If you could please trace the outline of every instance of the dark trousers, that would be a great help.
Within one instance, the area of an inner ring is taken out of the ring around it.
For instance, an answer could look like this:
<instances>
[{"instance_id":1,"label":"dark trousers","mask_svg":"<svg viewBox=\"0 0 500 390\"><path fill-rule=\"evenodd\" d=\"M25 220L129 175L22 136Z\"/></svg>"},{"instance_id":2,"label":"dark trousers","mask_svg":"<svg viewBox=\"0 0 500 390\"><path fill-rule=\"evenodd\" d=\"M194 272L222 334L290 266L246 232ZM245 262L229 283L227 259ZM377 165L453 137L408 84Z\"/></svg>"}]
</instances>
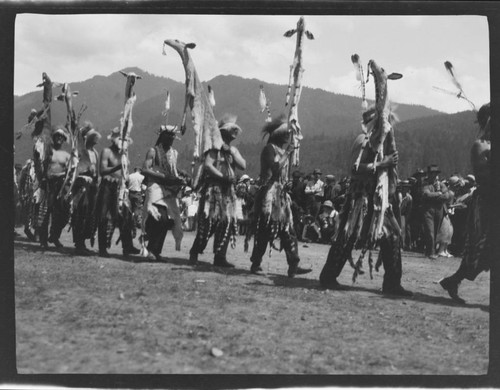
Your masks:
<instances>
[{"instance_id":1,"label":"dark trousers","mask_svg":"<svg viewBox=\"0 0 500 390\"><path fill-rule=\"evenodd\" d=\"M81 178L77 178L73 188L73 202L78 202L74 207L71 220L71 224L73 235L73 240L77 248L81 248L85 246L85 240L92 238L95 231L94 229L95 223L95 204L97 193L97 185L93 182L86 182Z\"/></svg>"},{"instance_id":2,"label":"dark trousers","mask_svg":"<svg viewBox=\"0 0 500 390\"><path fill-rule=\"evenodd\" d=\"M236 233L234 225L229 223L229 221L212 221L208 218L206 218L199 212L197 224L197 231L196 236L190 251L191 256L192 255L202 254L205 249L211 236L214 235L214 260L226 260L226 256L231 236Z\"/></svg>"},{"instance_id":3,"label":"dark trousers","mask_svg":"<svg viewBox=\"0 0 500 390\"><path fill-rule=\"evenodd\" d=\"M379 255L384 268L384 276L382 289L388 291L398 288L401 284L402 266L400 244L400 238L396 235L391 235L388 237L382 238L379 243L380 248ZM345 244L345 240L339 239L333 243L329 251L326 262L320 274L320 280L321 284L326 285L333 283L340 274L346 262L351 255L354 246L355 236L352 236L351 240Z\"/></svg>"},{"instance_id":4,"label":"dark trousers","mask_svg":"<svg viewBox=\"0 0 500 390\"><path fill-rule=\"evenodd\" d=\"M423 210L423 231L425 243L425 255L430 256L435 254L435 248L436 244L435 240L443 219L443 209L440 205L439 207L428 207Z\"/></svg>"},{"instance_id":5,"label":"dark trousers","mask_svg":"<svg viewBox=\"0 0 500 390\"><path fill-rule=\"evenodd\" d=\"M146 220L145 228L148 240L148 244L147 249L156 256L161 254L164 243L168 230L173 227L174 221L168 218L167 209L166 207L156 205L157 209L161 216L158 221L151 216L148 216Z\"/></svg>"},{"instance_id":6,"label":"dark trousers","mask_svg":"<svg viewBox=\"0 0 500 390\"><path fill-rule=\"evenodd\" d=\"M123 249L125 250L133 247L131 226L132 216L130 211L127 207L120 216L118 212L118 182L115 182L103 179L99 187L97 202L96 215L98 219L98 241L99 251L102 252L111 246L111 242L110 238L116 226L118 225Z\"/></svg>"},{"instance_id":7,"label":"dark trousers","mask_svg":"<svg viewBox=\"0 0 500 390\"><path fill-rule=\"evenodd\" d=\"M254 245L250 261L256 266L260 266L270 239L273 235L273 226L269 223L262 226L257 226L257 229L254 240ZM298 244L296 235L292 226L288 231L281 230L278 234L282 246L285 252L288 265L291 266L298 264L300 260L298 253ZM260 218L261 222L266 220L264 216Z\"/></svg>"},{"instance_id":8,"label":"dark trousers","mask_svg":"<svg viewBox=\"0 0 500 390\"><path fill-rule=\"evenodd\" d=\"M46 245L49 238L49 219L50 221L50 239L55 241L59 239L63 230L69 219L69 204L63 199L56 199L61 189L64 182L64 176L58 176L60 177L49 178L46 183L47 211L43 219L39 230L40 242Z\"/></svg>"},{"instance_id":9,"label":"dark trousers","mask_svg":"<svg viewBox=\"0 0 500 390\"><path fill-rule=\"evenodd\" d=\"M134 221L134 225L137 229L141 227L142 219L142 214L143 200L142 193L139 191L130 191L129 193L129 197L131 205L131 209L133 216Z\"/></svg>"}]
</instances>

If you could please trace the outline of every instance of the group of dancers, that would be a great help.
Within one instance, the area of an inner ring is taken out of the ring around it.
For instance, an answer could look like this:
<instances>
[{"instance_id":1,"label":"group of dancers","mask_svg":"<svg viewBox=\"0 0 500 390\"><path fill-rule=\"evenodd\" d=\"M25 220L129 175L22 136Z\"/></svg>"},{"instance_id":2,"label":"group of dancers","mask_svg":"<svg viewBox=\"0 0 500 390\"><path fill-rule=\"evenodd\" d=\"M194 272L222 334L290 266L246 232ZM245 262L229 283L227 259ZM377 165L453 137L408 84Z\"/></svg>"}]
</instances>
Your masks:
<instances>
[{"instance_id":1,"label":"group of dancers","mask_svg":"<svg viewBox=\"0 0 500 390\"><path fill-rule=\"evenodd\" d=\"M68 137L64 128L55 128L51 135L51 144L40 161L45 170L37 185L45 192L44 202L37 204L32 197L30 206L37 205L37 222L28 221L25 230L31 239L37 234L42 248L47 249L50 243L60 248L61 231L70 222L76 254L91 255L85 242L93 243L97 232L99 256L108 257L114 231L117 227L124 255L143 255L159 261L168 229L172 231L176 250L179 250L183 234L177 193L187 184L188 179L177 167L177 151L172 147L178 133L176 126L162 125L155 145L148 150L141 172L144 176L146 188L142 219L141 249L133 247L133 217L131 212L118 206L118 185L122 169L118 128L113 129L107 138L111 143L98 154L95 148L102 136L88 121L81 129L84 147L80 152L76 178L69 201L60 196L67 168L71 155L62 148ZM337 280L347 260L356 267L352 260L352 249L360 249L363 255L378 247L379 257L376 266L384 265L382 292L389 295L412 296L411 292L402 287L401 237L395 188L389 187L388 199L389 203L382 221L382 236L374 241L371 236L374 220L374 196L377 189L377 173L397 167L399 159L397 151L391 151L391 139L387 136L383 142L384 156L379 162L374 159L375 152L364 133L355 139L352 155L353 170L345 201L340 212L340 222L319 279L321 286L330 289L346 289ZM266 124L262 130L268 138L260 157L259 187L255 200L251 232L254 238L250 269L252 274L263 274L262 260L268 246L285 251L289 277L309 273L312 269L301 267L297 238L294 228L288 181L290 154L295 147L291 144L287 120L283 114ZM242 131L234 115L225 115L218 124L223 141L222 148L209 150L203 157L203 168L195 186L200 195L196 235L189 254L189 264L197 266L199 254L205 250L209 240L213 236L214 266L230 268L235 266L228 260L228 246L234 246L237 233L236 196L237 171L246 169L246 160L232 143ZM465 250L459 269L452 275L441 280L440 284L456 302L466 303L458 294L458 286L464 279L473 280L481 272L489 269L487 205L489 201L490 163L490 107L487 103L477 112L480 133L471 150L471 162L477 185L468 214ZM19 185L22 189L28 177L32 161L24 167ZM369 115L364 115L365 125L372 119Z\"/></svg>"}]
</instances>

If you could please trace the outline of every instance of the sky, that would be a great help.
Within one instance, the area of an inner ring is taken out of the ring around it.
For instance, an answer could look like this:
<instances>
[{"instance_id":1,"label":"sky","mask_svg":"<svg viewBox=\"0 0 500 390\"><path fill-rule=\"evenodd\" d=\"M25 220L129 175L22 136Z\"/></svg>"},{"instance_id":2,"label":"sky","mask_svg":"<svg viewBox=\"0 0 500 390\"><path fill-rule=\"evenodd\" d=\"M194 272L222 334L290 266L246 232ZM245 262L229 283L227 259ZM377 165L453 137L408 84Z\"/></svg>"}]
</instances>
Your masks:
<instances>
[{"instance_id":1,"label":"sky","mask_svg":"<svg viewBox=\"0 0 500 390\"><path fill-rule=\"evenodd\" d=\"M86 80L96 75L106 76L121 69L135 66L155 75L167 77L183 83L185 79L184 70L179 56L171 47L166 47L166 56L162 56L163 40L170 39L197 43L191 54L200 79L207 81L219 75L234 75L246 78L255 78L268 83L287 85L297 39L283 37L285 31L295 28L300 15L172 15L122 14L63 15L20 14L16 16L15 33L14 95L20 95L36 90L43 72L47 72L53 81L73 83ZM388 82L391 102L422 105L447 113L453 113L472 109L467 102L452 95L438 91L433 87L458 92L444 66L444 61L450 61L466 95L478 108L490 100L489 55L489 35L487 19L483 16L364 16L360 15L328 16L305 15L306 28L314 35L315 40L305 40L303 50L303 85L336 93L362 97L351 59L352 54L358 54L365 69L369 60L373 59L389 73L395 72L403 74L403 79ZM374 99L373 81L367 84L367 99Z\"/></svg>"}]
</instances>

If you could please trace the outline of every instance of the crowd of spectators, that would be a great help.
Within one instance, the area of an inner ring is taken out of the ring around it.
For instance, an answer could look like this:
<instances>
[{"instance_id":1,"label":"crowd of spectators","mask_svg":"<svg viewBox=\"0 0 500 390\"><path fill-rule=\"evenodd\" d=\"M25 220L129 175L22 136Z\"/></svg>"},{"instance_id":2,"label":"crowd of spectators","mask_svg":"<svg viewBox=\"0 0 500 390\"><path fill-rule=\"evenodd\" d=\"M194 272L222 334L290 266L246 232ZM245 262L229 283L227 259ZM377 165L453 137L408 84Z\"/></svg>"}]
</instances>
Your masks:
<instances>
[{"instance_id":1,"label":"crowd of spectators","mask_svg":"<svg viewBox=\"0 0 500 390\"><path fill-rule=\"evenodd\" d=\"M426 170L418 169L408 179L398 181L397 191L402 244L402 248L407 251L420 252L432 259L440 257L460 257L463 251L466 218L468 203L475 188L475 179L473 175L462 176L456 173L447 179L441 179L439 168L435 165L430 165ZM338 225L339 216L349 184L349 179L346 175L339 180L332 174L323 175L320 169L314 169L311 173L305 174L297 170L293 172L287 187L292 201L292 209L295 230L299 240L305 243L331 244ZM241 236L249 233L253 212L255 194L258 189L258 181L245 174L239 178L236 187L238 226L238 232ZM179 194L179 201L183 231L196 231L196 219L200 197L192 187L186 185ZM139 169L130 175L129 189L136 230L141 228L141 213L145 187ZM16 166L16 177L21 170ZM20 212L15 214L20 218Z\"/></svg>"}]
</instances>

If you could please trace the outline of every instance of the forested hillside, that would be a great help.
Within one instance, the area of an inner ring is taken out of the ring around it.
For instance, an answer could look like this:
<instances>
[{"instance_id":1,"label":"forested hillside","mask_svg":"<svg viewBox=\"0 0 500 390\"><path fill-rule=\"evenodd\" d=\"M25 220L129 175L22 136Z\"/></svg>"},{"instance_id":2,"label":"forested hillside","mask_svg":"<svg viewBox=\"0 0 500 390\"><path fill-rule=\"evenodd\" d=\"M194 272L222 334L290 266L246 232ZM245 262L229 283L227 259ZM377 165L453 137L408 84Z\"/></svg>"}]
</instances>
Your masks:
<instances>
[{"instance_id":1,"label":"forested hillside","mask_svg":"<svg viewBox=\"0 0 500 390\"><path fill-rule=\"evenodd\" d=\"M469 170L468 150L476 132L473 113L468 111L450 116L422 106L397 104L397 112L400 122L396 126L396 139L400 153L400 173L402 177L409 175L418 167L424 167L431 163L437 163L442 167L443 173L464 172ZM345 174L349 171L350 151L353 140L360 131L360 98L304 87L299 107L299 118L304 136L301 147L301 171L307 172L319 167L324 173ZM216 104L214 110L217 119L225 113L238 114L238 122L244 131L235 144L239 146L248 163L247 173L256 177L259 169L259 156L263 143L261 130L265 119L265 113L260 113L258 99L260 85L264 85L266 95L271 104L271 114L277 115L285 111L284 104L286 86L261 82L255 79L245 79L234 76L218 76L204 84L214 88ZM128 68L124 71L133 71L143 77L136 84L137 101L134 107L132 137L134 142L130 149L130 158L133 166L141 165L147 150L156 141L158 127L166 121L162 114L167 89L171 94L171 109L168 116L168 124L180 123L184 100L184 84L167 78L153 75L137 68ZM104 136L98 150L109 143L105 137L113 127L118 126L124 100L125 77L116 72L108 76L95 76L88 80L71 83L71 89L80 93L74 99L74 105L77 111L83 103L88 106L80 121L90 120ZM41 90L15 97L14 112L15 132L25 124L31 108L41 109L42 103L42 94ZM193 132L188 116L188 131L176 145L180 153L179 165L189 171L192 158ZM23 163L31 154L32 142L27 132L16 144L15 162ZM66 115L64 104L55 100L52 104L52 124L64 124ZM53 88L54 97L60 93L59 88ZM53 80L62 82L71 80Z\"/></svg>"}]
</instances>

